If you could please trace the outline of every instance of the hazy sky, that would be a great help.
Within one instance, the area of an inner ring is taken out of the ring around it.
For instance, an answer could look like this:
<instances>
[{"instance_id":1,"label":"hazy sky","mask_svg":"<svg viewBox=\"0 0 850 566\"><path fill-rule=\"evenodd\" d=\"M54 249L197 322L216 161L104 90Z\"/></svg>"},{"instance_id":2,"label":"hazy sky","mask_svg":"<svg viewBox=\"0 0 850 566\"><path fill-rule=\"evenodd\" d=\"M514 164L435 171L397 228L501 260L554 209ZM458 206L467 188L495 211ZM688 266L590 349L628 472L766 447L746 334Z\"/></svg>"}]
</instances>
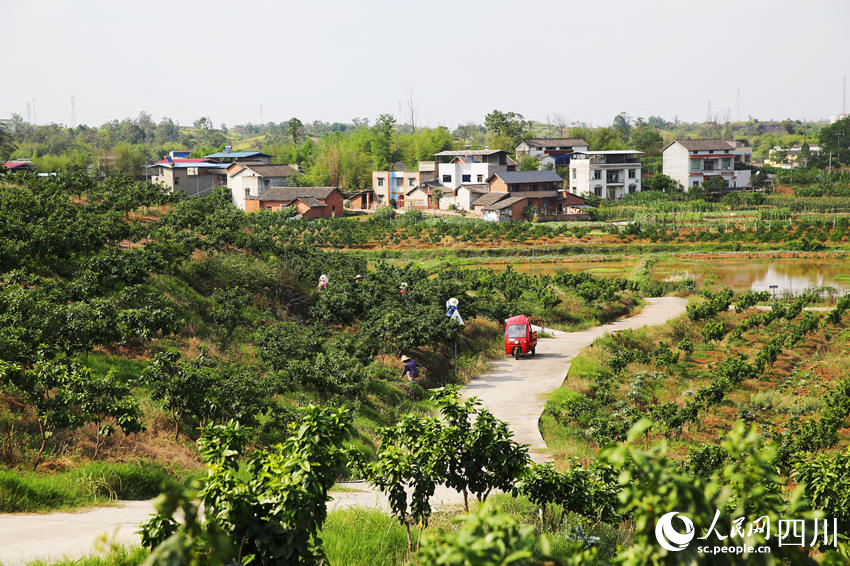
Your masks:
<instances>
[{"instance_id":1,"label":"hazy sky","mask_svg":"<svg viewBox=\"0 0 850 566\"><path fill-rule=\"evenodd\" d=\"M70 95L75 95L77 123L95 124L148 111L157 121L165 115L185 125L206 114L218 125L260 121L280 122L296 115L303 120L345 121L390 112L405 121L399 107L411 89L419 124L456 126L460 122L479 122L494 107L543 121L557 114L567 120L607 125L618 112L695 122L705 119L708 103L721 120L737 116L736 89L740 88L740 117L822 119L842 111L842 77L850 74L850 0L608 0L534 2L487 0L409 2L381 0L224 1L0 0L0 41L4 62L0 88L0 117L26 113L26 103L34 98L37 123L71 123Z\"/></svg>"}]
</instances>

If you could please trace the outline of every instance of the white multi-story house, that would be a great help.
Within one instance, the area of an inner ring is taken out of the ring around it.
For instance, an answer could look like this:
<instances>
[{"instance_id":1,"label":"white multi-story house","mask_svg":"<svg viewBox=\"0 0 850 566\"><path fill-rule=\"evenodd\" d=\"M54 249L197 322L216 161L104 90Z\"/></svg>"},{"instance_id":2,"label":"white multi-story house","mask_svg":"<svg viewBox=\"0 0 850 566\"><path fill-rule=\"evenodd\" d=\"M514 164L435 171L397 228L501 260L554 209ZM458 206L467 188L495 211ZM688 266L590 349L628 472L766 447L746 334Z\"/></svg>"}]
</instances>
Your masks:
<instances>
[{"instance_id":1,"label":"white multi-story house","mask_svg":"<svg viewBox=\"0 0 850 566\"><path fill-rule=\"evenodd\" d=\"M686 192L693 187L702 186L706 180L716 176L722 178L727 188L742 188L750 186L750 169L735 169L735 146L728 142L717 139L703 139L699 140L675 140L663 148L663 174L681 183Z\"/></svg>"},{"instance_id":2,"label":"white multi-story house","mask_svg":"<svg viewBox=\"0 0 850 566\"><path fill-rule=\"evenodd\" d=\"M260 197L271 187L284 187L292 184L292 179L300 173L296 167L290 165L276 164L234 162L227 167L227 184L231 191L232 199L235 207L245 210L247 198Z\"/></svg>"},{"instance_id":3,"label":"white multi-story house","mask_svg":"<svg viewBox=\"0 0 850 566\"><path fill-rule=\"evenodd\" d=\"M570 158L568 185L572 193L581 196L593 195L607 200L618 200L629 194L640 192L641 188L641 162L638 156L644 152L633 150L611 150L607 151L578 151Z\"/></svg>"},{"instance_id":4,"label":"white multi-story house","mask_svg":"<svg viewBox=\"0 0 850 566\"><path fill-rule=\"evenodd\" d=\"M586 141L580 138L528 138L521 141L515 148L515 153L518 159L528 156L537 158L541 168L558 168L567 167L571 158L574 153L588 150L588 145Z\"/></svg>"},{"instance_id":5,"label":"white multi-story house","mask_svg":"<svg viewBox=\"0 0 850 566\"><path fill-rule=\"evenodd\" d=\"M437 181L454 191L464 184L483 184L494 172L511 171L516 169L516 162L508 156L506 151L500 150L448 150L433 154L438 161Z\"/></svg>"}]
</instances>

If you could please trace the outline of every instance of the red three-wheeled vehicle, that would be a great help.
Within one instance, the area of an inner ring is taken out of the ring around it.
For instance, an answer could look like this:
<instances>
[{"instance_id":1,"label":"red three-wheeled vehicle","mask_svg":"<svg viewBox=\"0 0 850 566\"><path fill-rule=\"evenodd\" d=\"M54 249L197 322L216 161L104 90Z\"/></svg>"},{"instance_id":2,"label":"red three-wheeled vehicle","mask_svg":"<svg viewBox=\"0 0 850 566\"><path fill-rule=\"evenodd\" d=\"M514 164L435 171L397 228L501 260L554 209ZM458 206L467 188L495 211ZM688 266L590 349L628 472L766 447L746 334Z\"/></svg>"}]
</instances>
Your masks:
<instances>
[{"instance_id":1,"label":"red three-wheeled vehicle","mask_svg":"<svg viewBox=\"0 0 850 566\"><path fill-rule=\"evenodd\" d=\"M505 341L505 349L506 353L512 355L517 359L522 355L531 354L531 357L535 355L537 340L537 332L533 331L530 323L525 315L519 315L506 320Z\"/></svg>"}]
</instances>

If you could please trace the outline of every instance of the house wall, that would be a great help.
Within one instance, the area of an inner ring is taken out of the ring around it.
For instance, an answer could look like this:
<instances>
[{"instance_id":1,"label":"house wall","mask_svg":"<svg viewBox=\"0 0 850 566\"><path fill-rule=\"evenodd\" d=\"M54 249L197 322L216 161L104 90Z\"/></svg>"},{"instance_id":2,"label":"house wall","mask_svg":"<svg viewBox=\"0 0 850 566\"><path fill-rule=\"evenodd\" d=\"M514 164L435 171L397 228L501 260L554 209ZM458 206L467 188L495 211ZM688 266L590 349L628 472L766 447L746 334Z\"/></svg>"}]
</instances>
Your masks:
<instances>
[{"instance_id":1,"label":"house wall","mask_svg":"<svg viewBox=\"0 0 850 566\"><path fill-rule=\"evenodd\" d=\"M605 165L598 163L592 163L592 159L575 159L570 161L570 167L567 180L570 193L582 196L594 195L604 199L618 200L631 193L641 192L641 165L637 163L629 164ZM617 172L619 176L619 181L608 185L608 172ZM634 170L635 178L628 178L628 170ZM594 179L594 171L599 171L600 179ZM630 189L630 185L634 185L634 189Z\"/></svg>"},{"instance_id":2,"label":"house wall","mask_svg":"<svg viewBox=\"0 0 850 566\"><path fill-rule=\"evenodd\" d=\"M374 194L366 192L361 194L354 195L350 200L350 206L349 208L357 210L369 210L375 208L375 201Z\"/></svg>"},{"instance_id":3,"label":"house wall","mask_svg":"<svg viewBox=\"0 0 850 566\"><path fill-rule=\"evenodd\" d=\"M503 165L484 163L472 163L453 162L449 163L439 163L437 180L442 184L454 190L464 183L483 183L492 173L502 171L507 171L507 165ZM469 175L469 180L463 181L463 175ZM449 176L449 180L445 180L446 176Z\"/></svg>"},{"instance_id":4,"label":"house wall","mask_svg":"<svg viewBox=\"0 0 850 566\"><path fill-rule=\"evenodd\" d=\"M419 171L373 171L372 176L372 186L378 206L389 205L391 200L396 200L399 205L403 205L405 192L411 188L421 184ZM379 179L383 181L383 185L379 185Z\"/></svg>"},{"instance_id":5,"label":"house wall","mask_svg":"<svg viewBox=\"0 0 850 566\"><path fill-rule=\"evenodd\" d=\"M692 184L689 178L690 168L689 159L689 151L682 145L677 142L671 145L663 151L662 173L667 176L681 183L686 193Z\"/></svg>"},{"instance_id":6,"label":"house wall","mask_svg":"<svg viewBox=\"0 0 850 566\"><path fill-rule=\"evenodd\" d=\"M473 203L483 194L479 193L474 193L463 187L458 189L455 204L457 208L462 210L471 211Z\"/></svg>"},{"instance_id":7,"label":"house wall","mask_svg":"<svg viewBox=\"0 0 850 566\"><path fill-rule=\"evenodd\" d=\"M410 208L415 207L424 208L428 207L428 200L429 202L428 194L420 188L417 188L406 195L404 202L404 208Z\"/></svg>"}]
</instances>

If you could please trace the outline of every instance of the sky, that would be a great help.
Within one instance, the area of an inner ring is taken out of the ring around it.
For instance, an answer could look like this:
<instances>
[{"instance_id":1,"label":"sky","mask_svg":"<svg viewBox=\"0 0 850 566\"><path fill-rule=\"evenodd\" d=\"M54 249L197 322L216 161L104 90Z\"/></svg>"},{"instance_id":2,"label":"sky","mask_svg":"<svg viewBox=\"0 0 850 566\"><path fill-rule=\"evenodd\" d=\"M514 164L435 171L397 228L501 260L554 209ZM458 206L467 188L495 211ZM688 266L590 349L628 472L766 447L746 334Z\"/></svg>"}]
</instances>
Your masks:
<instances>
[{"instance_id":1,"label":"sky","mask_svg":"<svg viewBox=\"0 0 850 566\"><path fill-rule=\"evenodd\" d=\"M842 79L850 73L850 3L846 0L584 0L539 1L466 0L415 2L382 0L218 1L0 0L0 40L5 68L0 79L0 119L16 113L27 119L27 101L33 105L35 122L71 124L71 95L75 98L76 122L95 125L148 112L157 121L166 116L184 125L208 115L216 126L288 120L343 122L390 112L401 122L409 122L408 101L412 96L416 125L453 127L466 122L481 123L491 109L517 112L529 119L608 125L619 112L687 121L705 121L709 104L716 119L826 119L842 111Z\"/></svg>"}]
</instances>

